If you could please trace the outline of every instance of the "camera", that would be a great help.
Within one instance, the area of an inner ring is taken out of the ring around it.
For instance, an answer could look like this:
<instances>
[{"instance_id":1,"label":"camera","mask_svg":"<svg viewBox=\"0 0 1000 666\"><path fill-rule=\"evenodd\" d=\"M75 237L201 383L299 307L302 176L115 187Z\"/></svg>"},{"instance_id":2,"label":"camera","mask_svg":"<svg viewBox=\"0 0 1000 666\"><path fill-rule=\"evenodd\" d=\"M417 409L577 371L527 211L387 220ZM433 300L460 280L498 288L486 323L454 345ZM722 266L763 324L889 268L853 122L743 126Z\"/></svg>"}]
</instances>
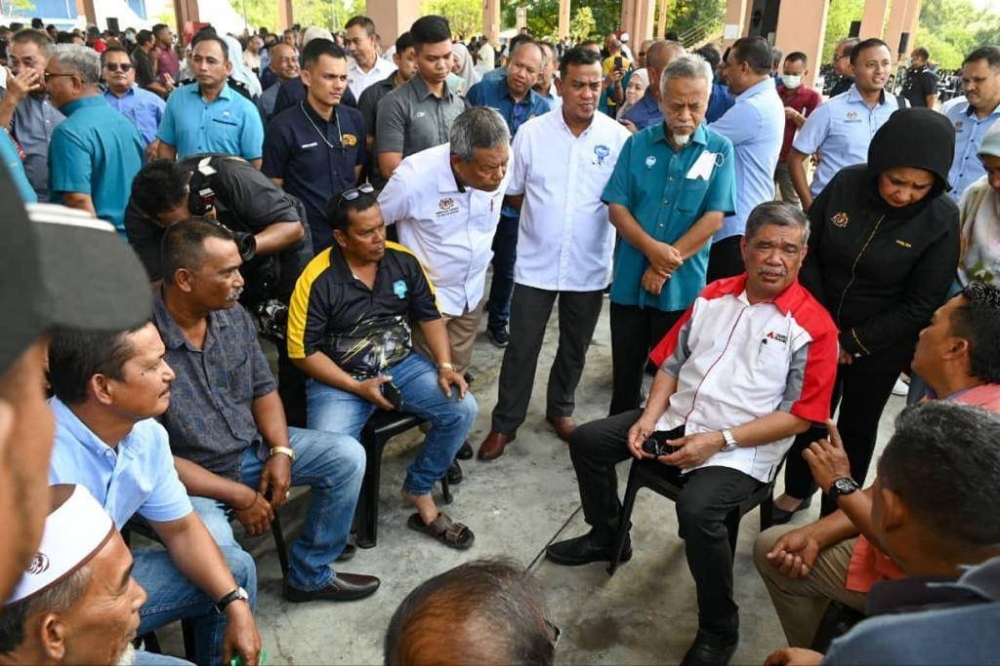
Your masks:
<instances>
[{"instance_id":1,"label":"camera","mask_svg":"<svg viewBox=\"0 0 1000 666\"><path fill-rule=\"evenodd\" d=\"M644 440L641 447L643 452L657 457L669 455L675 452L678 447L673 447L666 443L668 432L656 431L649 437Z\"/></svg>"}]
</instances>

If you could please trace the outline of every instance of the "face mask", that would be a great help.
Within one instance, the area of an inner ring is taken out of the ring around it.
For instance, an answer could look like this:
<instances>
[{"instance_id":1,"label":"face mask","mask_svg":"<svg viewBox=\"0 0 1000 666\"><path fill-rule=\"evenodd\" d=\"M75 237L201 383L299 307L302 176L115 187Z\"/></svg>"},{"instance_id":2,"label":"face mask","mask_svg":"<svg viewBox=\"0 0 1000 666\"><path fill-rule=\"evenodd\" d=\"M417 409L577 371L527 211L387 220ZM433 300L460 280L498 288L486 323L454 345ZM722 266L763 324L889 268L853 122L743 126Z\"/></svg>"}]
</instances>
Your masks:
<instances>
[{"instance_id":1,"label":"face mask","mask_svg":"<svg viewBox=\"0 0 1000 666\"><path fill-rule=\"evenodd\" d=\"M799 75L782 75L782 81L783 85L788 89L795 89L801 86L803 76Z\"/></svg>"}]
</instances>

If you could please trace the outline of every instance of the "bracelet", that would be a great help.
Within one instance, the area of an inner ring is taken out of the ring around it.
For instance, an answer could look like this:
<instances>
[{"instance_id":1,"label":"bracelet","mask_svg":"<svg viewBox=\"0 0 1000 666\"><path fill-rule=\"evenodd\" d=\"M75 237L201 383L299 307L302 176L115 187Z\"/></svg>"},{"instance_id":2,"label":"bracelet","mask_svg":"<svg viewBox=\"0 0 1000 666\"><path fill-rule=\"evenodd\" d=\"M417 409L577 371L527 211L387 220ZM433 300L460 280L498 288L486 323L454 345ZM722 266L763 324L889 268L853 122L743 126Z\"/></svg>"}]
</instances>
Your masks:
<instances>
[{"instance_id":1,"label":"bracelet","mask_svg":"<svg viewBox=\"0 0 1000 666\"><path fill-rule=\"evenodd\" d=\"M276 447L271 447L269 457L278 454L283 454L287 456L294 462L296 456L294 451L292 448L284 446L278 446Z\"/></svg>"},{"instance_id":2,"label":"bracelet","mask_svg":"<svg viewBox=\"0 0 1000 666\"><path fill-rule=\"evenodd\" d=\"M442 370L454 371L455 369L454 365L452 363L448 362L446 363L440 363L438 367L439 367L439 371Z\"/></svg>"},{"instance_id":3,"label":"bracelet","mask_svg":"<svg viewBox=\"0 0 1000 666\"><path fill-rule=\"evenodd\" d=\"M240 512L247 510L251 508L255 505L257 501L259 496L258 492L254 491L254 499L250 504L245 507L239 508L234 507L236 511Z\"/></svg>"}]
</instances>

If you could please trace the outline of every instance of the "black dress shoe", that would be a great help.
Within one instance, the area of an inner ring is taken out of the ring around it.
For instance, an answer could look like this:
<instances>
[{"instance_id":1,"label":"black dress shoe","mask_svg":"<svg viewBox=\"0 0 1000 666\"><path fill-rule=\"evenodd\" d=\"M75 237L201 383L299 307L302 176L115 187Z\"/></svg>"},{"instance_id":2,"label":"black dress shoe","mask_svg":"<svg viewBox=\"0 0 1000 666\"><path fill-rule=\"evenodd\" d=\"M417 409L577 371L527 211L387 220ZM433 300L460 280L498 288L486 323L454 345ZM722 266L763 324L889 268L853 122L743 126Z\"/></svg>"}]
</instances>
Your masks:
<instances>
[{"instance_id":1,"label":"black dress shoe","mask_svg":"<svg viewBox=\"0 0 1000 666\"><path fill-rule=\"evenodd\" d=\"M600 561L610 562L612 558L612 550L613 546L611 542L597 543L591 532L582 536L552 544L546 550L546 558L556 563L568 566L577 566ZM628 562L632 556L630 538L626 537L620 562Z\"/></svg>"},{"instance_id":2,"label":"black dress shoe","mask_svg":"<svg viewBox=\"0 0 1000 666\"><path fill-rule=\"evenodd\" d=\"M457 459L451 463L451 464L446 473L446 477L449 483L453 485L460 484L464 477L463 472Z\"/></svg>"},{"instance_id":3,"label":"black dress shoe","mask_svg":"<svg viewBox=\"0 0 1000 666\"><path fill-rule=\"evenodd\" d=\"M726 666L736 651L739 643L738 634L722 637L699 629L696 639L681 662L681 666Z\"/></svg>"},{"instance_id":4,"label":"black dress shoe","mask_svg":"<svg viewBox=\"0 0 1000 666\"><path fill-rule=\"evenodd\" d=\"M345 573L338 573L335 579L326 586L317 590L309 591L300 590L286 583L284 587L284 596L287 601L294 603L299 603L313 601L348 601L360 599L371 595L380 587L380 580L373 576Z\"/></svg>"},{"instance_id":5,"label":"black dress shoe","mask_svg":"<svg viewBox=\"0 0 1000 666\"><path fill-rule=\"evenodd\" d=\"M474 454L473 449L467 440L458 451L455 457L458 460L468 460L472 458Z\"/></svg>"},{"instance_id":6,"label":"black dress shoe","mask_svg":"<svg viewBox=\"0 0 1000 666\"><path fill-rule=\"evenodd\" d=\"M798 512L810 507L812 500L812 495L800 502L799 506L796 509L789 511L782 509L775 505L772 508L772 525L780 525L787 524L794 516Z\"/></svg>"},{"instance_id":7,"label":"black dress shoe","mask_svg":"<svg viewBox=\"0 0 1000 666\"><path fill-rule=\"evenodd\" d=\"M336 562L345 562L353 558L357 551L357 547L353 544L349 543L346 544L341 553L336 559Z\"/></svg>"}]
</instances>

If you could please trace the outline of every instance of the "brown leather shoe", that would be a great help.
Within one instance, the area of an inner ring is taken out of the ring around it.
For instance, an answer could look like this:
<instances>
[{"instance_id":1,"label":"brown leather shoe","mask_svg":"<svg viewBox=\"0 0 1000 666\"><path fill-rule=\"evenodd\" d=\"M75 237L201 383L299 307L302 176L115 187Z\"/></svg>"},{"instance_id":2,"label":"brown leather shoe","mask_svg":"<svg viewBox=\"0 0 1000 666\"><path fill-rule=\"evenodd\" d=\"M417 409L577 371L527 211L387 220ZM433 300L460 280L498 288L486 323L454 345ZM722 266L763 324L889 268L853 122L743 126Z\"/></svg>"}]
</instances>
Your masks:
<instances>
[{"instance_id":1,"label":"brown leather shoe","mask_svg":"<svg viewBox=\"0 0 1000 666\"><path fill-rule=\"evenodd\" d=\"M517 435L513 436L491 430L480 446L477 456L479 460L484 461L494 460L502 455L507 444L515 439Z\"/></svg>"},{"instance_id":2,"label":"brown leather shoe","mask_svg":"<svg viewBox=\"0 0 1000 666\"><path fill-rule=\"evenodd\" d=\"M554 428L558 438L563 441L568 443L570 438L577 428L571 417L561 416L548 416L545 421L551 424Z\"/></svg>"}]
</instances>

